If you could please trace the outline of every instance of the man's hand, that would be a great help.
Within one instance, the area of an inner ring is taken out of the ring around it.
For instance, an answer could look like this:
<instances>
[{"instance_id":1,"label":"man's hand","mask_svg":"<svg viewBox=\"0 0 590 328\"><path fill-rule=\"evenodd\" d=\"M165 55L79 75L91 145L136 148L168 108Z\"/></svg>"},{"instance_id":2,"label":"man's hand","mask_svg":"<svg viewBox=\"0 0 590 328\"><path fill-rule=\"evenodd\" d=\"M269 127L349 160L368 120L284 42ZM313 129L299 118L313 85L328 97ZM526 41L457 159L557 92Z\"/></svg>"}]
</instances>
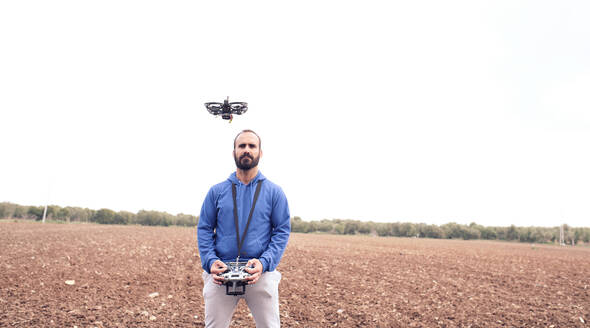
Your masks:
<instances>
[{"instance_id":1,"label":"man's hand","mask_svg":"<svg viewBox=\"0 0 590 328\"><path fill-rule=\"evenodd\" d=\"M263 267L261 263L258 259L250 259L247 263L246 269L245 270L253 276L251 276L245 279L247 280L249 285L255 284L261 276L263 271Z\"/></svg>"},{"instance_id":2,"label":"man's hand","mask_svg":"<svg viewBox=\"0 0 590 328\"><path fill-rule=\"evenodd\" d=\"M213 277L213 281L215 284L222 285L224 280L223 277L218 276L218 274L225 272L227 269L227 267L225 263L219 260L216 260L212 265L210 269L210 271Z\"/></svg>"}]
</instances>

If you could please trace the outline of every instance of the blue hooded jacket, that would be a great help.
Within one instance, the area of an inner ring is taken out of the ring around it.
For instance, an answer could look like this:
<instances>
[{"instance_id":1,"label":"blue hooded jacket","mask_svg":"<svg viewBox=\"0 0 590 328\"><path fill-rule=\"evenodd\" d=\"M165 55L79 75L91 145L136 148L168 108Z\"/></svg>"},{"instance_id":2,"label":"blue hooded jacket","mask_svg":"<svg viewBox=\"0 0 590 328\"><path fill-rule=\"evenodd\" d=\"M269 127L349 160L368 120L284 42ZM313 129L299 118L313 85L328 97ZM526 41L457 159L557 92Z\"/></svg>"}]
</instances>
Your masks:
<instances>
[{"instance_id":1,"label":"blue hooded jacket","mask_svg":"<svg viewBox=\"0 0 590 328\"><path fill-rule=\"evenodd\" d=\"M240 260L248 260L254 258L258 258L262 264L264 272L275 270L286 247L290 233L290 214L286 197L281 188L267 179L259 171L255 178L246 185L238 180L234 171L227 180L212 187L205 198L201 211L197 230L198 234L198 246L203 269L209 273L212 263L216 260L231 261L236 259L238 250L233 210L232 183L236 184L236 201L238 209L239 235L242 239L258 181L264 180L246 236L241 249Z\"/></svg>"}]
</instances>

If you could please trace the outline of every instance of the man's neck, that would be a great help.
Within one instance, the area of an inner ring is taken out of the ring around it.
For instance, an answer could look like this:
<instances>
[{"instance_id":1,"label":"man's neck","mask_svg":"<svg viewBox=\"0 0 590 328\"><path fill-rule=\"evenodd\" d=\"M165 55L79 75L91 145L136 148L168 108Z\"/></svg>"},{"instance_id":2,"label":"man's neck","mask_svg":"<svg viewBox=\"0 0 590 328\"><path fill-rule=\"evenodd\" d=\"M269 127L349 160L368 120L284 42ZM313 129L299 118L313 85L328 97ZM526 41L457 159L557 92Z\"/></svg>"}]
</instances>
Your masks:
<instances>
[{"instance_id":1,"label":"man's neck","mask_svg":"<svg viewBox=\"0 0 590 328\"><path fill-rule=\"evenodd\" d=\"M243 170L238 168L236 171L236 176L243 184L247 185L251 180L255 178L258 173L258 168L257 166L247 170Z\"/></svg>"}]
</instances>

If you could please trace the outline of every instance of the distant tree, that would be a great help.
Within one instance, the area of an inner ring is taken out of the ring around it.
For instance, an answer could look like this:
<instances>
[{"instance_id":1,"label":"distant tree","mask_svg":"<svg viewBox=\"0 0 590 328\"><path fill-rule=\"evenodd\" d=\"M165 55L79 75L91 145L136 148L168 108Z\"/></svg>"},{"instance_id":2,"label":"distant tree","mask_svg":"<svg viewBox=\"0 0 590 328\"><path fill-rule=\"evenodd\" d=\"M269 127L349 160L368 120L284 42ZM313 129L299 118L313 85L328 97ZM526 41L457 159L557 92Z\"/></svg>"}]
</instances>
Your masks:
<instances>
[{"instance_id":1,"label":"distant tree","mask_svg":"<svg viewBox=\"0 0 590 328\"><path fill-rule=\"evenodd\" d=\"M376 226L376 232L378 236L382 236L383 237L388 236L392 236L392 224L390 223L381 223Z\"/></svg>"},{"instance_id":2,"label":"distant tree","mask_svg":"<svg viewBox=\"0 0 590 328\"><path fill-rule=\"evenodd\" d=\"M87 208L73 207L68 207L64 208L67 209L69 213L70 220L73 221L86 222L90 222L93 216L96 211L91 210Z\"/></svg>"},{"instance_id":3,"label":"distant tree","mask_svg":"<svg viewBox=\"0 0 590 328\"><path fill-rule=\"evenodd\" d=\"M317 225L315 221L310 221L312 222L304 222L304 227L303 229L305 233L312 233L316 231L317 231Z\"/></svg>"},{"instance_id":4,"label":"distant tree","mask_svg":"<svg viewBox=\"0 0 590 328\"><path fill-rule=\"evenodd\" d=\"M323 233L332 231L333 227L331 221L325 219L320 221L317 224L317 231L323 232L325 232Z\"/></svg>"},{"instance_id":5,"label":"distant tree","mask_svg":"<svg viewBox=\"0 0 590 328\"><path fill-rule=\"evenodd\" d=\"M15 212L16 209L19 205L12 203L7 202L3 202L1 203L0 204L0 211L2 212L2 216L1 214L0 217L5 217L9 218L16 217Z\"/></svg>"},{"instance_id":6,"label":"distant tree","mask_svg":"<svg viewBox=\"0 0 590 328\"><path fill-rule=\"evenodd\" d=\"M472 222L469 224L469 228L478 230L479 234L480 238L483 238L483 233L486 228L486 227L479 225L474 222Z\"/></svg>"},{"instance_id":7,"label":"distant tree","mask_svg":"<svg viewBox=\"0 0 590 328\"><path fill-rule=\"evenodd\" d=\"M48 205L47 208L46 218L51 218L55 219L57 215L57 214L61 208L60 206L54 205Z\"/></svg>"},{"instance_id":8,"label":"distant tree","mask_svg":"<svg viewBox=\"0 0 590 328\"><path fill-rule=\"evenodd\" d=\"M124 211L120 211L116 213L115 212L113 219L113 224L121 224L125 225L128 224L132 224L135 220L135 214L130 212Z\"/></svg>"},{"instance_id":9,"label":"distant tree","mask_svg":"<svg viewBox=\"0 0 590 328\"><path fill-rule=\"evenodd\" d=\"M548 228L546 228L542 230L542 232L543 238L541 239L545 242L554 242L555 238L552 231L554 229Z\"/></svg>"},{"instance_id":10,"label":"distant tree","mask_svg":"<svg viewBox=\"0 0 590 328\"><path fill-rule=\"evenodd\" d=\"M19 205L16 205L14 209L13 216L13 217L18 218L23 218L27 215L28 209L27 207Z\"/></svg>"},{"instance_id":11,"label":"distant tree","mask_svg":"<svg viewBox=\"0 0 590 328\"><path fill-rule=\"evenodd\" d=\"M465 240L475 239L479 239L481 236L481 234L479 230L471 227L465 226L461 226L460 235L461 233L461 238Z\"/></svg>"},{"instance_id":12,"label":"distant tree","mask_svg":"<svg viewBox=\"0 0 590 328\"><path fill-rule=\"evenodd\" d=\"M351 235L356 234L359 228L359 223L355 221L350 221L349 219L344 225L344 234L349 234Z\"/></svg>"},{"instance_id":13,"label":"distant tree","mask_svg":"<svg viewBox=\"0 0 590 328\"><path fill-rule=\"evenodd\" d=\"M425 225L420 228L421 231L420 234L422 237L431 238L444 238L444 231L439 226L435 225Z\"/></svg>"},{"instance_id":14,"label":"distant tree","mask_svg":"<svg viewBox=\"0 0 590 328\"><path fill-rule=\"evenodd\" d=\"M463 234L461 226L454 222L450 222L441 226L441 227L445 233L446 238L451 238L449 239L458 238L463 238Z\"/></svg>"},{"instance_id":15,"label":"distant tree","mask_svg":"<svg viewBox=\"0 0 590 328\"><path fill-rule=\"evenodd\" d=\"M532 232L530 228L526 227L520 227L517 229L518 233L518 240L521 242L531 242L532 236Z\"/></svg>"},{"instance_id":16,"label":"distant tree","mask_svg":"<svg viewBox=\"0 0 590 328\"><path fill-rule=\"evenodd\" d=\"M509 240L518 240L519 238L518 230L517 229L515 225L512 225L507 229L506 234L506 239Z\"/></svg>"},{"instance_id":17,"label":"distant tree","mask_svg":"<svg viewBox=\"0 0 590 328\"><path fill-rule=\"evenodd\" d=\"M547 242L547 240L545 240L545 235L544 237L543 229L535 227L529 227L530 232L529 233L528 238L530 243L531 242L542 243Z\"/></svg>"},{"instance_id":18,"label":"distant tree","mask_svg":"<svg viewBox=\"0 0 590 328\"><path fill-rule=\"evenodd\" d=\"M338 223L334 225L333 228L334 229L333 232L337 234L345 234L345 224L341 223Z\"/></svg>"},{"instance_id":19,"label":"distant tree","mask_svg":"<svg viewBox=\"0 0 590 328\"><path fill-rule=\"evenodd\" d=\"M416 236L417 232L413 224L405 222L406 223L401 223L399 226L399 236L406 237L411 237Z\"/></svg>"},{"instance_id":20,"label":"distant tree","mask_svg":"<svg viewBox=\"0 0 590 328\"><path fill-rule=\"evenodd\" d=\"M359 224L357 232L361 234L368 234L372 232L374 223L372 222L359 222Z\"/></svg>"},{"instance_id":21,"label":"distant tree","mask_svg":"<svg viewBox=\"0 0 590 328\"><path fill-rule=\"evenodd\" d=\"M100 209L95 213L91 219L92 222L95 222L101 224L114 224L115 222L115 217L116 213L112 210L108 209Z\"/></svg>"},{"instance_id":22,"label":"distant tree","mask_svg":"<svg viewBox=\"0 0 590 328\"><path fill-rule=\"evenodd\" d=\"M481 238L484 239L489 240L493 240L497 239L497 235L495 230L493 228L489 227L483 227L480 231Z\"/></svg>"},{"instance_id":23,"label":"distant tree","mask_svg":"<svg viewBox=\"0 0 590 328\"><path fill-rule=\"evenodd\" d=\"M390 231L390 236L396 236L398 237L403 236L401 231L400 226L401 225L399 222L389 223Z\"/></svg>"},{"instance_id":24,"label":"distant tree","mask_svg":"<svg viewBox=\"0 0 590 328\"><path fill-rule=\"evenodd\" d=\"M0 203L0 218L4 218L7 217L8 212L7 207L5 204L6 203Z\"/></svg>"},{"instance_id":25,"label":"distant tree","mask_svg":"<svg viewBox=\"0 0 590 328\"><path fill-rule=\"evenodd\" d=\"M304 232L305 228L305 224L299 216L294 216L296 217L291 218L291 231L294 232Z\"/></svg>"},{"instance_id":26,"label":"distant tree","mask_svg":"<svg viewBox=\"0 0 590 328\"><path fill-rule=\"evenodd\" d=\"M137 214L137 223L142 225L157 226L157 225L164 226L168 226L172 224L174 217L170 214L164 212L140 210Z\"/></svg>"},{"instance_id":27,"label":"distant tree","mask_svg":"<svg viewBox=\"0 0 590 328\"><path fill-rule=\"evenodd\" d=\"M44 207L29 206L27 212L27 216L28 216L36 220L41 220L43 215L44 209Z\"/></svg>"},{"instance_id":28,"label":"distant tree","mask_svg":"<svg viewBox=\"0 0 590 328\"><path fill-rule=\"evenodd\" d=\"M181 226L185 226L189 227L192 226L196 226L198 223L198 217L196 216L181 213L176 215L175 224L176 225Z\"/></svg>"},{"instance_id":29,"label":"distant tree","mask_svg":"<svg viewBox=\"0 0 590 328\"><path fill-rule=\"evenodd\" d=\"M55 214L55 218L60 220L69 221L70 221L70 212L69 208L65 207L66 208L59 208Z\"/></svg>"}]
</instances>

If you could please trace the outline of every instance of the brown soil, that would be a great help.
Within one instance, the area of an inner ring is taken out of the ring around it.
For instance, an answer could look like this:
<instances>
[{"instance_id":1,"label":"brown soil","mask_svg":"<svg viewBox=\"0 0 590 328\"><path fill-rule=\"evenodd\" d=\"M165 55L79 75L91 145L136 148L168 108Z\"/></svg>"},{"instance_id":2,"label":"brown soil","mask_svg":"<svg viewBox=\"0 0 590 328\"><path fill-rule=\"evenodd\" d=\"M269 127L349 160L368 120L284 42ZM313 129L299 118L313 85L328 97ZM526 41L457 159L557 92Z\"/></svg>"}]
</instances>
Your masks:
<instances>
[{"instance_id":1,"label":"brown soil","mask_svg":"<svg viewBox=\"0 0 590 328\"><path fill-rule=\"evenodd\" d=\"M279 268L283 275L280 287L281 319L284 327L551 327L587 327L590 319L590 248L490 242L293 234ZM204 312L200 262L196 245L196 230L187 228L51 224L0 222L0 327L202 327ZM255 327L244 302L240 302L231 327ZM73 285L66 284L66 280L75 280Z\"/></svg>"}]
</instances>

